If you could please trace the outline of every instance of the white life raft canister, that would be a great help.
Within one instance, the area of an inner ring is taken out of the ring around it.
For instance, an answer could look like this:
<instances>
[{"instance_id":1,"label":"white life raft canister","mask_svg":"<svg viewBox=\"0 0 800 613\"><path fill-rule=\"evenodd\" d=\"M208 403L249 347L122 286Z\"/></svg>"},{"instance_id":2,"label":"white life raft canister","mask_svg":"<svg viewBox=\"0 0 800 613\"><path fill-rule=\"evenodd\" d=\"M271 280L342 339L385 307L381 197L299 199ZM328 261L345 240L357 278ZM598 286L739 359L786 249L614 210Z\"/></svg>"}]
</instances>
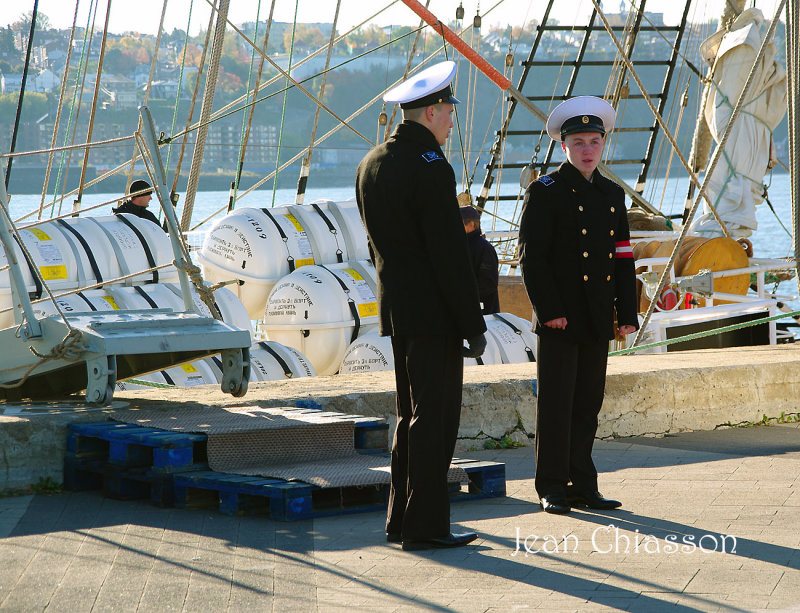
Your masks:
<instances>
[{"instance_id":1,"label":"white life raft canister","mask_svg":"<svg viewBox=\"0 0 800 613\"><path fill-rule=\"evenodd\" d=\"M212 282L239 280L237 292L252 320L262 317L269 293L279 279L293 271L307 265L340 263L369 257L366 234L354 201L336 203L326 200L304 205L286 205L270 208L244 208L236 209L214 224L206 236L197 257L206 278Z\"/></svg>"},{"instance_id":2,"label":"white life raft canister","mask_svg":"<svg viewBox=\"0 0 800 613\"><path fill-rule=\"evenodd\" d=\"M536 335L531 330L531 322L510 313L498 313L484 316L489 335L494 339L501 356L503 364L530 362L535 362L537 342Z\"/></svg>"},{"instance_id":3,"label":"white life raft canister","mask_svg":"<svg viewBox=\"0 0 800 613\"><path fill-rule=\"evenodd\" d=\"M98 283L106 283L113 279L173 262L173 255L169 238L158 225L132 215L116 215L55 220L20 229L19 236L30 255L30 260L16 244L15 252L27 290L34 300L47 296L37 275L32 274L35 269L55 294ZM0 329L14 325L9 273L6 268L0 271ZM111 283L126 284L177 280L177 271L173 266ZM7 255L3 251L0 255L0 269L7 266Z\"/></svg>"},{"instance_id":4,"label":"white life raft canister","mask_svg":"<svg viewBox=\"0 0 800 613\"><path fill-rule=\"evenodd\" d=\"M296 349L309 359L319 375L334 374L338 369L348 345L360 336L377 329L378 319L375 269L368 260L326 266L316 265L299 268L279 281L269 294L261 328L269 339Z\"/></svg>"},{"instance_id":5,"label":"white life raft canister","mask_svg":"<svg viewBox=\"0 0 800 613\"><path fill-rule=\"evenodd\" d=\"M377 330L366 334L362 335L349 345L344 356L339 370L339 374L348 374L394 370L394 361L391 340L390 336L381 336Z\"/></svg>"}]
</instances>

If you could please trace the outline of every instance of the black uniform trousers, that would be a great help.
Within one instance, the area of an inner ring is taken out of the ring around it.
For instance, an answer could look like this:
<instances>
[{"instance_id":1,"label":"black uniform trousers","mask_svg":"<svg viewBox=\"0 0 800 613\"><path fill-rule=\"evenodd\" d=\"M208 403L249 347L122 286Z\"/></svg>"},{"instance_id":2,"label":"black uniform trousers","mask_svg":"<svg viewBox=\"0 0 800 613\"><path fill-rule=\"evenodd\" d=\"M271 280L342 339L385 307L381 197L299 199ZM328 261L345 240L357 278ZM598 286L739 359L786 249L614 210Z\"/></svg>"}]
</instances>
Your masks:
<instances>
[{"instance_id":1,"label":"black uniform trousers","mask_svg":"<svg viewBox=\"0 0 800 613\"><path fill-rule=\"evenodd\" d=\"M394 436L391 457L391 485L386 532L401 534L403 539L422 539L442 537L449 535L449 500L447 475L454 451L459 426L463 375L462 339L452 336L392 336L397 395L397 425Z\"/></svg>"},{"instance_id":2,"label":"black uniform trousers","mask_svg":"<svg viewBox=\"0 0 800 613\"><path fill-rule=\"evenodd\" d=\"M597 472L591 457L598 421L598 415L603 401L606 376L608 341L576 342L547 335L538 336L537 359L537 412L535 446L536 461L535 488L540 497L549 494L564 494L566 486L570 481L580 491L597 492Z\"/></svg>"}]
</instances>

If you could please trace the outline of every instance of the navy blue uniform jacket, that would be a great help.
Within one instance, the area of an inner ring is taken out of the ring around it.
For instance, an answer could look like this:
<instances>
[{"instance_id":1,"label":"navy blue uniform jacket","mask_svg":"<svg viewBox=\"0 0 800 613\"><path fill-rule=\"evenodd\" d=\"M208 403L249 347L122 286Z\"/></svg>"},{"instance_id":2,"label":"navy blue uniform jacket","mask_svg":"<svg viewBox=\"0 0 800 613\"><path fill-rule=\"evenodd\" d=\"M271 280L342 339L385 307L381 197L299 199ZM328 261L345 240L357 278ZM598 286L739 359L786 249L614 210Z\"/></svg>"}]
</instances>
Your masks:
<instances>
[{"instance_id":1,"label":"navy blue uniform jacket","mask_svg":"<svg viewBox=\"0 0 800 613\"><path fill-rule=\"evenodd\" d=\"M531 183L525 193L520 225L520 262L525 287L534 309L537 333L563 338L578 342L613 338L614 309L619 325L638 325L634 269L623 189L596 171L590 183L568 162L564 162L557 170ZM544 327L544 322L563 317L568 318L565 331Z\"/></svg>"},{"instance_id":2,"label":"navy blue uniform jacket","mask_svg":"<svg viewBox=\"0 0 800 613\"><path fill-rule=\"evenodd\" d=\"M372 149L359 164L356 177L356 198L367 233L377 273L381 335L453 335L467 339L487 330L480 309L476 280L471 266L466 237L458 208L455 176L432 132L421 124L406 120L398 126L388 140Z\"/></svg>"}]
</instances>

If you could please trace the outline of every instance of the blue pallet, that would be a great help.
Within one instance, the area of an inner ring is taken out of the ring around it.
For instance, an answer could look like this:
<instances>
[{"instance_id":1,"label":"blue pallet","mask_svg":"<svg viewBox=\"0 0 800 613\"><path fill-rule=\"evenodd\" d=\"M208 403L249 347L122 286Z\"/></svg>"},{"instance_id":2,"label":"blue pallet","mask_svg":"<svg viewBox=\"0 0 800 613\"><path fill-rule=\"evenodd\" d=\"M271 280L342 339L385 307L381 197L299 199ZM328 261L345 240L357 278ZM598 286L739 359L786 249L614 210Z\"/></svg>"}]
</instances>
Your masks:
<instances>
[{"instance_id":1,"label":"blue pallet","mask_svg":"<svg viewBox=\"0 0 800 613\"><path fill-rule=\"evenodd\" d=\"M207 434L180 433L111 421L88 424L69 424L68 429L66 457L90 461L103 459L110 464L126 467L148 467L157 472L177 472L197 468L199 464L207 466ZM383 419L324 412L312 409L299 408L289 411L299 413L315 413L354 421L354 448L360 453L384 453L388 448L388 424Z\"/></svg>"},{"instance_id":2,"label":"blue pallet","mask_svg":"<svg viewBox=\"0 0 800 613\"><path fill-rule=\"evenodd\" d=\"M251 513L265 514L273 519L286 521L382 509L386 508L388 497L388 488L383 485L356 487L323 488L299 482L291 482L279 479L218 473L211 471L176 474L173 481L173 494L174 506L181 508L216 508L221 514L232 515Z\"/></svg>"},{"instance_id":3,"label":"blue pallet","mask_svg":"<svg viewBox=\"0 0 800 613\"><path fill-rule=\"evenodd\" d=\"M252 513L264 514L275 520L288 521L385 509L388 502L389 484L324 488L303 483L269 478L218 473L211 471L175 474L173 478L173 501L175 506L181 508L216 508L221 513L228 515ZM460 484L453 484L449 498L454 502L506 495L505 464L494 462L463 460L453 460L467 472L468 483L465 491Z\"/></svg>"},{"instance_id":4,"label":"blue pallet","mask_svg":"<svg viewBox=\"0 0 800 613\"><path fill-rule=\"evenodd\" d=\"M103 422L92 424L69 424L68 429L66 456L71 458L86 460L103 460L113 465L125 467L148 467L155 471L168 473L187 469L196 463L205 461L207 437L200 434L178 433L117 422Z\"/></svg>"}]
</instances>

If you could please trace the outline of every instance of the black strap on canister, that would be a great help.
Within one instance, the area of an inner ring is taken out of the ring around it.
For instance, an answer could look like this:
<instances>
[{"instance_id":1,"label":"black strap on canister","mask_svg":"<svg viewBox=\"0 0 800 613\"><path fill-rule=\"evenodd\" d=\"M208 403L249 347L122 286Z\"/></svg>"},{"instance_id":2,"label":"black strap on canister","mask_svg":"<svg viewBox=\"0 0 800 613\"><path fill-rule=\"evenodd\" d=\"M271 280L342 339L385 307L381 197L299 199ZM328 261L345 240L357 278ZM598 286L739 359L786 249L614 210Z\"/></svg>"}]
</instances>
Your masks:
<instances>
[{"instance_id":1,"label":"black strap on canister","mask_svg":"<svg viewBox=\"0 0 800 613\"><path fill-rule=\"evenodd\" d=\"M350 291L344 282L334 273L323 265L318 265L319 267L324 269L335 278L345 293L347 298L349 307L354 321L354 328L351 337L351 343L357 339L360 328L360 318L357 306L351 297Z\"/></svg>"},{"instance_id":2,"label":"black strap on canister","mask_svg":"<svg viewBox=\"0 0 800 613\"><path fill-rule=\"evenodd\" d=\"M259 209L272 221L285 245L287 252L287 262L291 273L295 270L295 262L293 257L289 251L288 244L288 238L280 225L270 211L266 208Z\"/></svg>"},{"instance_id":3,"label":"black strap on canister","mask_svg":"<svg viewBox=\"0 0 800 613\"><path fill-rule=\"evenodd\" d=\"M34 264L28 256L27 250L23 248L22 242L17 233L15 233L14 238L20 246L23 257L28 267L36 289L35 290L34 296L37 300L41 298L43 293L43 286L39 278L39 273ZM20 291L24 291L24 288L20 288Z\"/></svg>"},{"instance_id":4,"label":"black strap on canister","mask_svg":"<svg viewBox=\"0 0 800 613\"><path fill-rule=\"evenodd\" d=\"M532 349L527 345L527 341L525 341L525 337L522 336L522 332L513 324L508 320L497 313L494 313L493 316L497 319L504 323L512 329L516 334L520 336L525 344L525 351L530 362L536 362L535 356Z\"/></svg>"},{"instance_id":5,"label":"black strap on canister","mask_svg":"<svg viewBox=\"0 0 800 613\"><path fill-rule=\"evenodd\" d=\"M266 342L258 342L258 346L262 348L270 354L279 364L283 370L286 377L288 378L292 378L294 373L293 372L286 361Z\"/></svg>"},{"instance_id":6,"label":"black strap on canister","mask_svg":"<svg viewBox=\"0 0 800 613\"><path fill-rule=\"evenodd\" d=\"M154 309L159 308L156 302L139 286L133 286L135 291Z\"/></svg>"},{"instance_id":7,"label":"black strap on canister","mask_svg":"<svg viewBox=\"0 0 800 613\"><path fill-rule=\"evenodd\" d=\"M159 279L158 270L156 268L156 263L149 246L145 238L141 233L138 228L125 217L125 214L117 214L117 218L132 230L137 237L143 248L148 264L149 268L155 269L152 271L152 283L158 283Z\"/></svg>"},{"instance_id":8,"label":"black strap on canister","mask_svg":"<svg viewBox=\"0 0 800 613\"><path fill-rule=\"evenodd\" d=\"M330 220L322 210L317 203L312 202L311 205L323 220L327 226L330 233L333 235L337 245L337 249L336 254L338 263L343 263L343 253L339 245L337 231L335 227Z\"/></svg>"},{"instance_id":9,"label":"black strap on canister","mask_svg":"<svg viewBox=\"0 0 800 613\"><path fill-rule=\"evenodd\" d=\"M174 380L171 377L167 372L166 370L161 370L163 371L160 371L165 380L167 384L172 385L174 386L175 384Z\"/></svg>"},{"instance_id":10,"label":"black strap on canister","mask_svg":"<svg viewBox=\"0 0 800 613\"><path fill-rule=\"evenodd\" d=\"M102 283L103 279L101 274L95 257L87 242L77 229L70 225L63 219L58 219L57 222L75 236L78 241L81 245L87 257L97 283Z\"/></svg>"},{"instance_id":11,"label":"black strap on canister","mask_svg":"<svg viewBox=\"0 0 800 613\"><path fill-rule=\"evenodd\" d=\"M87 298L82 292L77 292L77 296L81 298L89 307L90 311L97 311L97 309Z\"/></svg>"}]
</instances>

